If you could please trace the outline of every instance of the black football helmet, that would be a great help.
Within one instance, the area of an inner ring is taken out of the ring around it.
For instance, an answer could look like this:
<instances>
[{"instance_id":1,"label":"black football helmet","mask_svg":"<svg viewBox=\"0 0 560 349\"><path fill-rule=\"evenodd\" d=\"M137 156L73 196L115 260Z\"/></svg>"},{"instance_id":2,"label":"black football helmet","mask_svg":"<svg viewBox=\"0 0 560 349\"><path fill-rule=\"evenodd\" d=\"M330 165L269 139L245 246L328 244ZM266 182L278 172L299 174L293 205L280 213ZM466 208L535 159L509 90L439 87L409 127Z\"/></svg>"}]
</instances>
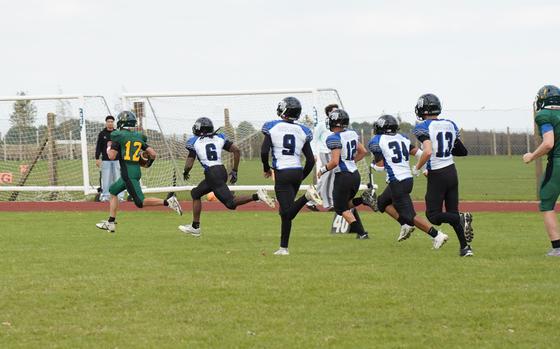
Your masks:
<instances>
[{"instance_id":1,"label":"black football helmet","mask_svg":"<svg viewBox=\"0 0 560 349\"><path fill-rule=\"evenodd\" d=\"M293 121L295 121L299 119L302 109L301 103L297 98L293 97L286 97L279 102L277 109L277 115L282 118Z\"/></svg>"},{"instance_id":2,"label":"black football helmet","mask_svg":"<svg viewBox=\"0 0 560 349\"><path fill-rule=\"evenodd\" d=\"M213 134L214 132L214 127L213 123L209 118L205 117L201 117L196 120L192 128L193 134L197 136L209 136Z\"/></svg>"},{"instance_id":3,"label":"black football helmet","mask_svg":"<svg viewBox=\"0 0 560 349\"><path fill-rule=\"evenodd\" d=\"M118 114L117 119L117 128L120 129L127 127L135 127L137 123L137 119L135 114L131 111L123 111Z\"/></svg>"},{"instance_id":4,"label":"black football helmet","mask_svg":"<svg viewBox=\"0 0 560 349\"><path fill-rule=\"evenodd\" d=\"M545 85L539 90L535 99L534 106L535 111L538 111L549 105L560 106L560 89L553 85Z\"/></svg>"},{"instance_id":5,"label":"black football helmet","mask_svg":"<svg viewBox=\"0 0 560 349\"><path fill-rule=\"evenodd\" d=\"M400 127L398 119L391 115L382 115L375 121L374 126L374 130L376 135L385 134L396 134Z\"/></svg>"},{"instance_id":6,"label":"black football helmet","mask_svg":"<svg viewBox=\"0 0 560 349\"><path fill-rule=\"evenodd\" d=\"M436 95L432 94L425 94L420 96L415 107L415 112L418 120L422 121L427 116L431 116L435 115L436 116L440 114L442 109L440 101Z\"/></svg>"},{"instance_id":7,"label":"black football helmet","mask_svg":"<svg viewBox=\"0 0 560 349\"><path fill-rule=\"evenodd\" d=\"M345 110L341 109L333 109L328 115L328 116L326 120L326 124L327 128L332 131L333 128L338 127L345 129L349 126L350 118L348 114Z\"/></svg>"}]
</instances>

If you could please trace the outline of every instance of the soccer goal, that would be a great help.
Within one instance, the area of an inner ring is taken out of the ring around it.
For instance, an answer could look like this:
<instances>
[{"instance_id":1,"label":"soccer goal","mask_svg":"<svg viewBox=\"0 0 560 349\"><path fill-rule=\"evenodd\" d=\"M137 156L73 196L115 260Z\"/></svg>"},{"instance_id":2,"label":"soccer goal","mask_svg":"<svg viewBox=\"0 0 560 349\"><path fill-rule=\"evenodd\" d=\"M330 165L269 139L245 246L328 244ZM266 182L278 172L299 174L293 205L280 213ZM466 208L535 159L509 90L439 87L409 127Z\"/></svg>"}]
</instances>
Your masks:
<instances>
[{"instance_id":1,"label":"soccer goal","mask_svg":"<svg viewBox=\"0 0 560 349\"><path fill-rule=\"evenodd\" d=\"M55 200L83 200L85 195L97 193L99 174L95 167L94 155L97 135L104 126L104 117L111 113L105 98L101 96L67 95L21 95L0 97L0 201L28 200L32 201Z\"/></svg>"},{"instance_id":2,"label":"soccer goal","mask_svg":"<svg viewBox=\"0 0 560 349\"><path fill-rule=\"evenodd\" d=\"M289 96L294 96L300 100L303 108L299 122L312 128L319 122L325 122L324 107L329 104L336 103L343 108L343 103L336 89L328 88L305 88L299 89L242 91L188 92L160 93L125 93L122 97L123 108L134 110L138 117L139 126L148 137L148 142L158 153L158 159L154 165L143 172L142 183L146 192L164 192L178 190L191 190L203 177L201 166L196 165L187 183L181 178L187 153L185 146L187 140L192 134L192 126L197 118L205 116L213 120L215 128L221 127L222 132L240 148L242 153L238 184L229 187L233 190L254 190L258 187L273 188L273 182L263 178L260 157L260 147L263 137L260 131L263 124L267 121L277 119L276 110L279 100ZM224 157L226 167L230 170L233 159L225 152Z\"/></svg>"}]
</instances>

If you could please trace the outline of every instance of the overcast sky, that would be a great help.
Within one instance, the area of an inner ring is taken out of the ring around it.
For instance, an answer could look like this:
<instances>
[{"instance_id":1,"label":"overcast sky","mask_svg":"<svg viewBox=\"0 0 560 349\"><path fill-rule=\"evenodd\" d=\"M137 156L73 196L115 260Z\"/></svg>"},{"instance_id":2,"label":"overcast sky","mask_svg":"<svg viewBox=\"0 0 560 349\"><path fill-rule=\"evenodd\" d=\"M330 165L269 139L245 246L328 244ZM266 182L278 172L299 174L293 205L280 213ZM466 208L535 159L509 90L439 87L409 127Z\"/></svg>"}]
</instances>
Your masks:
<instances>
[{"instance_id":1,"label":"overcast sky","mask_svg":"<svg viewBox=\"0 0 560 349\"><path fill-rule=\"evenodd\" d=\"M386 112L401 112L408 121L413 121L412 111L418 96L429 91L441 97L446 115L465 127L526 129L531 127L530 107L537 90L544 84L560 84L560 46L557 41L560 10L560 1L328 1L249 1L179 1L57 0L11 1L3 0L0 15L0 41L2 48L0 71L0 95L12 95L21 89L31 94L76 93L103 94L114 101L121 92L262 89L301 87L333 87L338 89L350 115L357 119ZM487 109L516 109L516 112L494 114L490 112L464 115L454 110L483 108Z\"/></svg>"}]
</instances>

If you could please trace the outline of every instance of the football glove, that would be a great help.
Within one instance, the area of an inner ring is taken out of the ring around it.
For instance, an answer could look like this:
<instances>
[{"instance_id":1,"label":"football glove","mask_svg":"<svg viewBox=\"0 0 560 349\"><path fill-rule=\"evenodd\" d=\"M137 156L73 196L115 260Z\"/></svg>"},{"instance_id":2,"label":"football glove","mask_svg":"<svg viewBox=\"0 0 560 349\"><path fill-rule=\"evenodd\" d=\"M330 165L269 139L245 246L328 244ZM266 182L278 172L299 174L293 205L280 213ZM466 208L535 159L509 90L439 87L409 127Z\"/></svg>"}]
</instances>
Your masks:
<instances>
[{"instance_id":1,"label":"football glove","mask_svg":"<svg viewBox=\"0 0 560 349\"><path fill-rule=\"evenodd\" d=\"M231 170L230 174L230 182L231 184L235 184L237 182L238 178L238 171L236 170Z\"/></svg>"},{"instance_id":2,"label":"football glove","mask_svg":"<svg viewBox=\"0 0 560 349\"><path fill-rule=\"evenodd\" d=\"M189 171L185 169L183 173L183 179L186 181L188 181L190 177Z\"/></svg>"}]
</instances>

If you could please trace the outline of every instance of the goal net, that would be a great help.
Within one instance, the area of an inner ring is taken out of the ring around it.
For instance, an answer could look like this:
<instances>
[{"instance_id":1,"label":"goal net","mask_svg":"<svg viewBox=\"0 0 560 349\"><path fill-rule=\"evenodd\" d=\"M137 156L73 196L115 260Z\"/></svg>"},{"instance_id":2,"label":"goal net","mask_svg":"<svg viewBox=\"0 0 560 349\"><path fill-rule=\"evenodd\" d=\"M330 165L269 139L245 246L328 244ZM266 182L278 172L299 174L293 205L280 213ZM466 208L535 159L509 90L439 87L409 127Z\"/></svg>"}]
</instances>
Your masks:
<instances>
[{"instance_id":1,"label":"goal net","mask_svg":"<svg viewBox=\"0 0 560 349\"><path fill-rule=\"evenodd\" d=\"M37 96L20 94L15 96L0 97L0 201L84 200L84 195L97 193L95 167L94 154L97 134L104 126L103 119L111 112L104 98L100 96L67 95Z\"/></svg>"},{"instance_id":2,"label":"goal net","mask_svg":"<svg viewBox=\"0 0 560 349\"><path fill-rule=\"evenodd\" d=\"M122 98L123 108L135 111L139 119L140 126L148 138L148 142L158 153L158 159L151 168L144 171L142 177L142 184L145 188L145 192L161 192L177 190L190 190L204 178L201 166L195 164L188 181L183 181L182 174L187 153L185 146L187 140L192 134L192 127L196 119L206 116L212 120L216 129L220 127L222 132L241 149L241 161L239 171L239 179L236 185L230 186L231 190L252 190L264 186L272 189L273 181L263 178L260 157L260 148L263 137L260 131L263 124L268 121L277 119L276 110L279 100L292 95L300 100L303 108L299 122L313 128L319 122L325 122L324 106L336 102L340 107L344 107L337 90L328 88L310 88L303 89L259 91L199 92L158 93L125 93ZM233 160L229 153L224 152L224 162L229 171ZM314 176L309 176L304 184L312 183ZM363 170L367 171L367 164L361 164Z\"/></svg>"}]
</instances>

